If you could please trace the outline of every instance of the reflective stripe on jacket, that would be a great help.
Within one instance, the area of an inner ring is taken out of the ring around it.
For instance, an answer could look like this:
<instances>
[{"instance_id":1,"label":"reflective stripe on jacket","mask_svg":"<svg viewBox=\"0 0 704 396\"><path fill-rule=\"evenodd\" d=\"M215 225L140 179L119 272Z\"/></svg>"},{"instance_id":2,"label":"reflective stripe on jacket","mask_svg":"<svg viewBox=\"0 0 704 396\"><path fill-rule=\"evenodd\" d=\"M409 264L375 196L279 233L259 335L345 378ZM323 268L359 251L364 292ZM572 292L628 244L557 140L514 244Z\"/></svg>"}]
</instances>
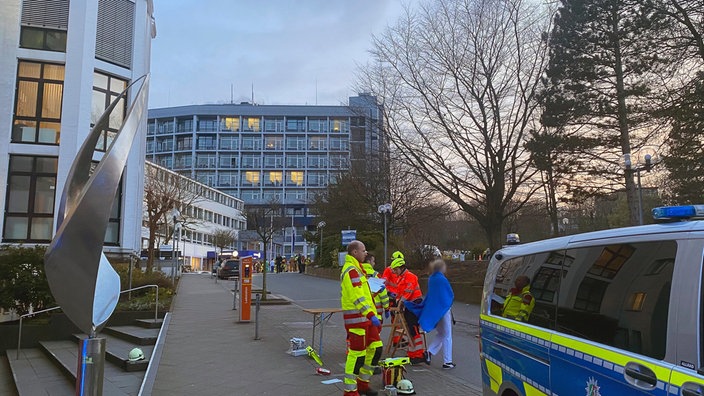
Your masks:
<instances>
[{"instance_id":1,"label":"reflective stripe on jacket","mask_svg":"<svg viewBox=\"0 0 704 396\"><path fill-rule=\"evenodd\" d=\"M397 297L402 298L408 301L414 301L422 297L422 293L420 289L417 276L406 269L403 273L398 276L398 290Z\"/></svg>"},{"instance_id":2,"label":"reflective stripe on jacket","mask_svg":"<svg viewBox=\"0 0 704 396\"><path fill-rule=\"evenodd\" d=\"M363 271L358 261L353 257L348 254L345 259L345 263L342 269L341 276L341 306L343 313L345 328L355 328L366 327L368 321L377 313L374 308L372 295Z\"/></svg>"},{"instance_id":3,"label":"reflective stripe on jacket","mask_svg":"<svg viewBox=\"0 0 704 396\"><path fill-rule=\"evenodd\" d=\"M535 305L535 300L530 292L530 287L529 285L520 290L520 291L514 288L510 291L504 302L502 316L508 318L520 321L527 321L529 318Z\"/></svg>"}]
</instances>

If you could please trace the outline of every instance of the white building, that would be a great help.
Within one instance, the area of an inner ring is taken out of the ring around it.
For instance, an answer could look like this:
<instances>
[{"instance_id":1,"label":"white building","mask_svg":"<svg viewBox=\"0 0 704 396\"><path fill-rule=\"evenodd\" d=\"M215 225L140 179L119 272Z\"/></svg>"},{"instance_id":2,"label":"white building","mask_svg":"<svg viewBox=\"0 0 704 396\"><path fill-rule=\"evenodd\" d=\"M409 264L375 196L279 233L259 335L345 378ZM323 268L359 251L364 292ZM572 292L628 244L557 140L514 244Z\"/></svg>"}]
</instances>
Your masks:
<instances>
[{"instance_id":1,"label":"white building","mask_svg":"<svg viewBox=\"0 0 704 396\"><path fill-rule=\"evenodd\" d=\"M246 228L246 219L243 213L243 201L175 172L147 161L145 171L146 177L157 179L145 181L148 189L156 183L167 183L178 186L175 189L192 192L188 194L179 194L186 202L177 203L180 212L179 221L183 222L183 227L179 227L181 236L176 238L178 256L183 258L182 263L195 271L204 270L210 270L216 248L216 243L212 234L219 230L233 230L235 235ZM155 268L172 268L171 254L174 241L172 240L166 245L162 245L161 241L165 241L164 232L173 232L172 223L167 223L160 226L157 233L158 239L156 247L160 249L160 254L155 257ZM142 230L142 256L144 260L147 256L149 235L148 222L148 216L145 203L144 220ZM226 247L233 250L240 248L238 241ZM161 193L169 191L163 189Z\"/></svg>"},{"instance_id":2,"label":"white building","mask_svg":"<svg viewBox=\"0 0 704 396\"><path fill-rule=\"evenodd\" d=\"M0 226L2 243L49 243L55 233L58 199L75 156L95 121L115 96L131 82L149 72L151 44L155 31L152 0L2 0L0 4L0 138L0 186L7 186L4 193L0 194ZM105 238L105 252L111 258L139 251L141 235L143 176L146 128L145 122L131 151ZM112 130L117 131L130 103L121 103L110 124ZM99 161L115 132L107 132L96 148L94 159ZM138 90L134 89L130 97L131 101Z\"/></svg>"}]
</instances>

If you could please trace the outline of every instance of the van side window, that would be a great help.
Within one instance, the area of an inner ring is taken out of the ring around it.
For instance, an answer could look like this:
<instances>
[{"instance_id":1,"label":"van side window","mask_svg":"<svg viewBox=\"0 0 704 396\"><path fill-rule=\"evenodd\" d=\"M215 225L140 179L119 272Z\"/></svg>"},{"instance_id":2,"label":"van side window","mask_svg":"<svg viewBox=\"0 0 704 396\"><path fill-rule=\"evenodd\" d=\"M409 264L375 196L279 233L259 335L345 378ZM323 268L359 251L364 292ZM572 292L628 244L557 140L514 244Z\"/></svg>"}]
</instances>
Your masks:
<instances>
[{"instance_id":1,"label":"van side window","mask_svg":"<svg viewBox=\"0 0 704 396\"><path fill-rule=\"evenodd\" d=\"M557 319L558 331L661 360L665 355L670 291L677 248L676 241L606 245L568 250L566 255L574 258L569 273L565 274L560 285Z\"/></svg>"},{"instance_id":2,"label":"van side window","mask_svg":"<svg viewBox=\"0 0 704 396\"><path fill-rule=\"evenodd\" d=\"M573 258L567 257L564 251L542 253L510 259L502 263L497 273L491 307L492 314L509 318L545 328L555 329L557 296L561 280L565 272L564 267L568 267L572 264ZM528 318L514 316L515 312L504 305L505 299L515 296L521 295L521 300L528 295L534 300L534 306L528 308ZM528 292L524 293L516 288L516 280L522 276L527 276L529 283Z\"/></svg>"}]
</instances>

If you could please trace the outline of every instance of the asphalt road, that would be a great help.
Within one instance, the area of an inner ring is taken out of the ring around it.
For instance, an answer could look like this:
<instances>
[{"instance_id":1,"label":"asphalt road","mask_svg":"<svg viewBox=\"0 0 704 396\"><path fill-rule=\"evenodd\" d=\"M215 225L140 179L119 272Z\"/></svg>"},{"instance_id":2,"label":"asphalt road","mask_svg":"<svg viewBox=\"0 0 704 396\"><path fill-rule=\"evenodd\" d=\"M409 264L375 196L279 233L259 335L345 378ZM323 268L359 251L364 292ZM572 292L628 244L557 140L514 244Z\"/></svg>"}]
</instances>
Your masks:
<instances>
[{"instance_id":1,"label":"asphalt road","mask_svg":"<svg viewBox=\"0 0 704 396\"><path fill-rule=\"evenodd\" d=\"M481 388L481 370L478 355L478 341L475 336L478 334L479 306L456 302L453 306L453 312L457 323L453 328L453 359L457 366L451 373L463 382ZM285 296L301 307L306 308L339 307L340 289L339 282L296 273L289 273L275 274L267 273L267 289L272 293ZM254 285L261 287L262 275L257 273L254 278ZM422 370L424 365L415 366L410 370ZM337 314L333 319L339 321L338 325L341 327L341 318ZM428 336L428 342L433 337L432 331ZM386 335L382 333L382 339L386 339Z\"/></svg>"}]
</instances>

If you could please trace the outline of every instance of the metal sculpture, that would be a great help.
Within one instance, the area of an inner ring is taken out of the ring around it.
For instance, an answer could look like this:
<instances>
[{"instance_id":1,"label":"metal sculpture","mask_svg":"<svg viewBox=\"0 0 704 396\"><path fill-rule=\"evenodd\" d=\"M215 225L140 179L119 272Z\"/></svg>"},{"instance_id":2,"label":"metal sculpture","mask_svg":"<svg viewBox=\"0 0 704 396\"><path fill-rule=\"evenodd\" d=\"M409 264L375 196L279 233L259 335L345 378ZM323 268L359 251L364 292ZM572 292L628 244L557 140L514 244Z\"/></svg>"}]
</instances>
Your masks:
<instances>
[{"instance_id":1,"label":"metal sculpture","mask_svg":"<svg viewBox=\"0 0 704 396\"><path fill-rule=\"evenodd\" d=\"M57 231L45 255L45 266L46 274L53 296L71 321L92 338L104 325L116 307L120 291L120 278L103 253L103 242L117 189L133 143L146 114L149 75L145 75L132 83L114 100L101 116L79 150L68 175L61 197L57 219ZM127 100L128 90L141 80L142 84L115 138L91 174L92 157L98 140L108 125L110 116L121 99Z\"/></svg>"}]
</instances>

